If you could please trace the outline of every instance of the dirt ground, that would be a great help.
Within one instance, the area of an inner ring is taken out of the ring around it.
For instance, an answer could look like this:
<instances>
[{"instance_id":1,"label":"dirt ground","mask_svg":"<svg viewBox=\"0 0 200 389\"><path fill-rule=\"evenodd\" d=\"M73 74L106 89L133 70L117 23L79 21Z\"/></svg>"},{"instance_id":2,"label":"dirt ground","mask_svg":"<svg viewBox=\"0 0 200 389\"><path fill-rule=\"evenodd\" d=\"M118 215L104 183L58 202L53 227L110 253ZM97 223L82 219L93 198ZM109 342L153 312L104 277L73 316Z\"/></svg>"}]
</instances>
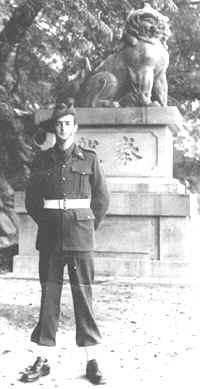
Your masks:
<instances>
[{"instance_id":1,"label":"dirt ground","mask_svg":"<svg viewBox=\"0 0 200 389\"><path fill-rule=\"evenodd\" d=\"M94 302L96 315L103 338L103 343L100 348L99 359L100 366L107 378L106 388L135 388L142 389L157 388L161 389L190 387L200 389L200 371L199 367L200 347L200 328L199 299L200 285L196 284L191 285L138 283L133 279L126 278L98 277L94 286ZM93 386L84 379L85 365L85 357L84 350L76 347L73 311L70 288L67 281L64 285L60 323L57 339L57 346L52 353L51 374L34 383L27 384L21 383L19 379L24 368L33 363L33 351L29 340L31 331L37 321L40 299L40 286L37 280L15 279L5 275L0 275L0 387L6 389L13 386L18 389L26 385L32 388L59 389L70 388L88 388Z\"/></svg>"}]
</instances>

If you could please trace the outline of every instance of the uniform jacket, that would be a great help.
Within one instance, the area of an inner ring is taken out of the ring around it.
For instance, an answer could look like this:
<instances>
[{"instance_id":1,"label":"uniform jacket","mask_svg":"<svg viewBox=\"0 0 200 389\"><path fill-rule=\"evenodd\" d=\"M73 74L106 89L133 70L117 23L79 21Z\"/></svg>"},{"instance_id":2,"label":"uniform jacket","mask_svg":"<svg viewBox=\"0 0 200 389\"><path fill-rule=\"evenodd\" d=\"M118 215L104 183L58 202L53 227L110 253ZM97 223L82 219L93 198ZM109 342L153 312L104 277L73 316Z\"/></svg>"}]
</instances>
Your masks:
<instances>
[{"instance_id":1,"label":"uniform jacket","mask_svg":"<svg viewBox=\"0 0 200 389\"><path fill-rule=\"evenodd\" d=\"M59 150L57 146L42 152L35 159L32 166L32 172L27 186L25 203L28 214L33 218L38 225L38 232L36 244L37 249L42 250L46 248L57 251L61 250L74 251L89 251L94 249L94 229L97 229L105 214L108 208L109 201L109 197L105 179L100 167L95 151L82 148L74 144L68 150L64 151ZM68 210L56 209L44 209L43 204L45 199L74 199L87 198L91 199L90 208L66 209Z\"/></svg>"}]
</instances>

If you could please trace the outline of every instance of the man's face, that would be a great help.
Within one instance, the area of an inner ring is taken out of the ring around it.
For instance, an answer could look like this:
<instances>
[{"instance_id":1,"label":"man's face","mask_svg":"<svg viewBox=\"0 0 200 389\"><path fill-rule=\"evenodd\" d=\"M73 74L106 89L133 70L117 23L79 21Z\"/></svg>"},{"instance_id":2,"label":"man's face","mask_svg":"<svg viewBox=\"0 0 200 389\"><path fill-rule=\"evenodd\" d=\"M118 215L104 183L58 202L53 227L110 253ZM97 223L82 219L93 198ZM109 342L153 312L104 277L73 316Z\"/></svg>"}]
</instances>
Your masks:
<instances>
[{"instance_id":1,"label":"man's face","mask_svg":"<svg viewBox=\"0 0 200 389\"><path fill-rule=\"evenodd\" d=\"M56 121L55 127L55 131L57 139L61 141L66 141L72 137L74 137L75 134L77 130L77 124L75 124L73 115L69 114L60 118Z\"/></svg>"}]
</instances>

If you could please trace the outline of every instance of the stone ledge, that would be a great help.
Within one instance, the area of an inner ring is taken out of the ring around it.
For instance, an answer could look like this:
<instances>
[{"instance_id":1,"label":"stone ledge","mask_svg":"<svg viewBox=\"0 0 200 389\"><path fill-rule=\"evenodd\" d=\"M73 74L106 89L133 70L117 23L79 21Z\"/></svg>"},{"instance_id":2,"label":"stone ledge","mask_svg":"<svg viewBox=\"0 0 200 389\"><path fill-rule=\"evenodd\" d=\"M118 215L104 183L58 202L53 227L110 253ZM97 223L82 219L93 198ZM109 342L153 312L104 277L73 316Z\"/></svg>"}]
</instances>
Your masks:
<instances>
[{"instance_id":1,"label":"stone ledge","mask_svg":"<svg viewBox=\"0 0 200 389\"><path fill-rule=\"evenodd\" d=\"M190 215L190 204L189 195L185 194L167 193L169 194L163 193L137 193L118 191L112 191L111 198L110 207L107 215L111 215L150 216L175 216L184 217ZM17 213L27 213L24 204L24 192L16 192L15 197L15 208Z\"/></svg>"},{"instance_id":2,"label":"stone ledge","mask_svg":"<svg viewBox=\"0 0 200 389\"><path fill-rule=\"evenodd\" d=\"M117 108L77 108L78 117L80 126L91 126L98 125L102 126L107 125L152 125L165 125L181 127L183 123L182 117L178 110L175 106L162 107L154 106L150 106L146 107ZM53 110L51 109L40 109L35 112L35 123L38 124L43 121L51 118Z\"/></svg>"},{"instance_id":3,"label":"stone ledge","mask_svg":"<svg viewBox=\"0 0 200 389\"><path fill-rule=\"evenodd\" d=\"M95 259L95 274L98 276L109 276L116 277L120 276L125 277L138 277L136 278L144 277L153 279L154 278L160 278L165 279L170 278L171 280L180 279L186 275L188 267L190 269L190 264L186 262L162 262L158 260L141 259L141 258L126 259L116 256L114 259L98 256ZM19 278L23 276L23 278L38 278L38 256L17 256L14 258L13 275L14 277ZM65 271L65 279L68 279L67 265Z\"/></svg>"},{"instance_id":4,"label":"stone ledge","mask_svg":"<svg viewBox=\"0 0 200 389\"><path fill-rule=\"evenodd\" d=\"M174 178L158 177L123 177L107 176L107 184L110 192L122 192L145 193L158 193L156 194L166 193L186 194L185 185L181 184L179 180Z\"/></svg>"},{"instance_id":5,"label":"stone ledge","mask_svg":"<svg viewBox=\"0 0 200 389\"><path fill-rule=\"evenodd\" d=\"M132 193L116 192L112 192L110 205L108 215L118 215L151 216L156 216L181 217L185 217L190 215L190 210L189 195L185 194L171 194L141 193Z\"/></svg>"}]
</instances>

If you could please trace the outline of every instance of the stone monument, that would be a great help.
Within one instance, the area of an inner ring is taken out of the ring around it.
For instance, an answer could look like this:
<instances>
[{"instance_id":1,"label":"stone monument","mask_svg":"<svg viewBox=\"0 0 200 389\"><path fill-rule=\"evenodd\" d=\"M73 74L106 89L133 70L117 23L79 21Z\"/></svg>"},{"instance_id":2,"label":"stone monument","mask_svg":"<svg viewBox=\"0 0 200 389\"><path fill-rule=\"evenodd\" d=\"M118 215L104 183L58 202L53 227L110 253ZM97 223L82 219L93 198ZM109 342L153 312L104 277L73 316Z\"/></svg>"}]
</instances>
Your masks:
<instances>
[{"instance_id":1,"label":"stone monument","mask_svg":"<svg viewBox=\"0 0 200 389\"><path fill-rule=\"evenodd\" d=\"M111 55L91 73L86 65L85 70L69 76L67 83L60 92L58 100L68 102L73 98L78 112L80 127L76 140L84 147L96 149L107 179L111 198L109 211L105 220L96 235L96 274L123 275L139 277L144 276L174 277L178 274L187 261L187 228L189 212L189 198L181 184L173 178L173 141L171 128L182 126L182 118L176 107L167 107L167 89L166 72L168 64L167 38L169 34L168 19L147 5L143 9L129 12L119 51ZM30 261L33 270L37 254L34 248L35 226L24 210L22 194L18 194L18 210L21 215L21 235L20 254L15 259L15 270L20 272L25 261ZM35 116L36 124L51 118L52 110L39 110ZM88 58L84 63L88 65Z\"/></svg>"}]
</instances>

